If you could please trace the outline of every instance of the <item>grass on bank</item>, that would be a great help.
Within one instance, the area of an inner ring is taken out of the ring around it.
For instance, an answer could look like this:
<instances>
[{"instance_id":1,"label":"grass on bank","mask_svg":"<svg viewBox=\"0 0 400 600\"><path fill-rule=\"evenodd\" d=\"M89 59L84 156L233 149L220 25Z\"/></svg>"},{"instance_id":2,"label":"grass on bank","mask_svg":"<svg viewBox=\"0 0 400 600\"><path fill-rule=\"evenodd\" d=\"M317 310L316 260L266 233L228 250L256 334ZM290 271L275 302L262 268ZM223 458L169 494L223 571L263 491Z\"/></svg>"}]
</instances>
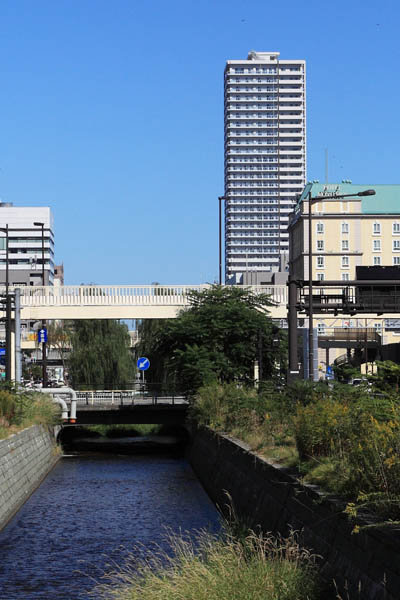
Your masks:
<instances>
[{"instance_id":1,"label":"grass on bank","mask_svg":"<svg viewBox=\"0 0 400 600\"><path fill-rule=\"evenodd\" d=\"M260 392L231 385L210 385L200 389L193 403L192 414L197 422L236 437L248 443L252 450L286 466L296 466L301 477L307 482L318 484L327 491L339 494L356 505L372 509L384 518L400 520L400 399L397 392L372 396L366 389L338 384L330 387L323 383L297 382L296 385L278 389L272 384L266 384Z\"/></svg>"},{"instance_id":2,"label":"grass on bank","mask_svg":"<svg viewBox=\"0 0 400 600\"><path fill-rule=\"evenodd\" d=\"M52 402L50 398L38 392L29 392L19 393L11 389L0 389L0 439L4 439L17 432L25 428L35 424L41 424L49 426L54 425L60 422L60 409L58 405Z\"/></svg>"},{"instance_id":3,"label":"grass on bank","mask_svg":"<svg viewBox=\"0 0 400 600\"><path fill-rule=\"evenodd\" d=\"M205 532L201 532L193 538L169 534L168 539L170 548L168 552L160 549L157 553L147 554L143 559L143 549L139 548L129 558L126 564L106 576L106 583L100 584L90 594L98 600L312 600L317 598L316 575L313 556L307 551L300 548L294 534L285 539L250 532L245 538L237 539L231 535L216 536Z\"/></svg>"},{"instance_id":4,"label":"grass on bank","mask_svg":"<svg viewBox=\"0 0 400 600\"><path fill-rule=\"evenodd\" d=\"M115 438L116 437L132 437L154 435L159 433L161 426L156 424L137 424L133 425L129 424L119 424L115 425L97 425L87 426L86 429L96 433L103 437Z\"/></svg>"}]
</instances>

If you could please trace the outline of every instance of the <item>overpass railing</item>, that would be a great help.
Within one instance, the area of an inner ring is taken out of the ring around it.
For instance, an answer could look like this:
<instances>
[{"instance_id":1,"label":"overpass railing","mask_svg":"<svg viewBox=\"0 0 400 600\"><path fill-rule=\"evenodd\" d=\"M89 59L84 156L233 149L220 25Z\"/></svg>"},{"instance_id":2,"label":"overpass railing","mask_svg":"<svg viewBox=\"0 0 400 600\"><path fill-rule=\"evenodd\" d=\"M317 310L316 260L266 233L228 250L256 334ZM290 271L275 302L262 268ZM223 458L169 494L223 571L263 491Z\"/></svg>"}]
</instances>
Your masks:
<instances>
[{"instance_id":1,"label":"overpass railing","mask_svg":"<svg viewBox=\"0 0 400 600\"><path fill-rule=\"evenodd\" d=\"M19 286L21 291L21 307L72 306L125 306L162 305L183 306L188 305L188 293L193 290L202 291L210 287L209 283L199 285L165 285L121 286L84 285L72 286ZM244 286L254 293L269 294L273 302L279 305L287 303L287 285L273 285L271 286Z\"/></svg>"}]
</instances>

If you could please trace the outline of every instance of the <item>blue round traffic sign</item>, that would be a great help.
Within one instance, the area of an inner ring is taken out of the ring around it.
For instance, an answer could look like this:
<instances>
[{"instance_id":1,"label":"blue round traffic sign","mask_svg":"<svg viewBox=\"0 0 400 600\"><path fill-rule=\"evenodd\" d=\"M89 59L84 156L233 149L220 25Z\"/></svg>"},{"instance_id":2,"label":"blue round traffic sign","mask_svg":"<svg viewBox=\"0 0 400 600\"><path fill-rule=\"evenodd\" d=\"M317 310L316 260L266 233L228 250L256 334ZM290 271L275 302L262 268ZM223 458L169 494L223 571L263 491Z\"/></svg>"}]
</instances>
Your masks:
<instances>
[{"instance_id":1,"label":"blue round traffic sign","mask_svg":"<svg viewBox=\"0 0 400 600\"><path fill-rule=\"evenodd\" d=\"M148 358L144 357L140 357L137 361L137 368L141 371L147 370L150 366L150 361Z\"/></svg>"}]
</instances>

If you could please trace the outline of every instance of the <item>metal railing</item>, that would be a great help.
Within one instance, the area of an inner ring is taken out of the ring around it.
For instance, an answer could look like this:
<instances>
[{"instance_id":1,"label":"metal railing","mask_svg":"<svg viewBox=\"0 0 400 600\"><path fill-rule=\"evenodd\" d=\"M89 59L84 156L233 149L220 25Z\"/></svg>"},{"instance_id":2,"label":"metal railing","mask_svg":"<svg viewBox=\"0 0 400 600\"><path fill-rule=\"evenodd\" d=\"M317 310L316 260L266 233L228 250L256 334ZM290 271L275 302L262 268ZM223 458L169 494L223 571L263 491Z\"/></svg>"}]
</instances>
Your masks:
<instances>
[{"instance_id":1,"label":"metal railing","mask_svg":"<svg viewBox=\"0 0 400 600\"><path fill-rule=\"evenodd\" d=\"M375 328L335 327L330 328L326 328L320 333L318 333L318 340L331 340L333 339L339 341L358 342L363 343L368 342L381 343L381 335Z\"/></svg>"},{"instance_id":2,"label":"metal railing","mask_svg":"<svg viewBox=\"0 0 400 600\"><path fill-rule=\"evenodd\" d=\"M339 285L329 286L330 282L318 282L319 287L313 291L312 299L314 313L318 314L341 312L350 314L361 313L393 313L400 312L400 285L368 285L364 284L345 287ZM302 312L308 313L309 303L308 288L306 284L299 292L298 303L298 309ZM316 286L317 282L312 283Z\"/></svg>"},{"instance_id":3,"label":"metal railing","mask_svg":"<svg viewBox=\"0 0 400 600\"><path fill-rule=\"evenodd\" d=\"M78 407L87 406L129 406L152 405L188 405L188 399L183 395L160 395L150 392L144 392L133 390L85 390L76 392Z\"/></svg>"},{"instance_id":4,"label":"metal railing","mask_svg":"<svg viewBox=\"0 0 400 600\"><path fill-rule=\"evenodd\" d=\"M210 287L207 283L199 285L175 285L109 286L86 285L74 286L21 286L21 307L76 306L153 306L159 305L182 306L188 305L188 295L191 290L202 291ZM279 305L287 302L287 290L286 285L272 285L270 286L244 286L256 294L267 294L271 296L271 300Z\"/></svg>"}]
</instances>

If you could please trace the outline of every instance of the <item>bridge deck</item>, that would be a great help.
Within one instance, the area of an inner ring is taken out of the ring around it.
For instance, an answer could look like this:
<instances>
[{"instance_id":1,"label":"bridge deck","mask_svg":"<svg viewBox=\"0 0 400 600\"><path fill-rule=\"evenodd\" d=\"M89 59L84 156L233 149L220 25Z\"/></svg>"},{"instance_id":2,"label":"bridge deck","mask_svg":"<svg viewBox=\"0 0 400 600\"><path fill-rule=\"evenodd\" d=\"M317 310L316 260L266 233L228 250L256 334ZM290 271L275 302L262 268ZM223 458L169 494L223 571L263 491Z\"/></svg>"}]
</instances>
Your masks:
<instances>
[{"instance_id":1,"label":"bridge deck","mask_svg":"<svg viewBox=\"0 0 400 600\"><path fill-rule=\"evenodd\" d=\"M140 286L33 286L21 287L21 318L25 320L58 319L130 319L153 318L174 318L182 308L189 306L188 295L191 290L201 291L211 287L207 284L202 285L182 285L160 286L156 285ZM287 290L286 286L272 286L248 286L255 293L269 294L276 306L267 309L274 318L286 318Z\"/></svg>"}]
</instances>

